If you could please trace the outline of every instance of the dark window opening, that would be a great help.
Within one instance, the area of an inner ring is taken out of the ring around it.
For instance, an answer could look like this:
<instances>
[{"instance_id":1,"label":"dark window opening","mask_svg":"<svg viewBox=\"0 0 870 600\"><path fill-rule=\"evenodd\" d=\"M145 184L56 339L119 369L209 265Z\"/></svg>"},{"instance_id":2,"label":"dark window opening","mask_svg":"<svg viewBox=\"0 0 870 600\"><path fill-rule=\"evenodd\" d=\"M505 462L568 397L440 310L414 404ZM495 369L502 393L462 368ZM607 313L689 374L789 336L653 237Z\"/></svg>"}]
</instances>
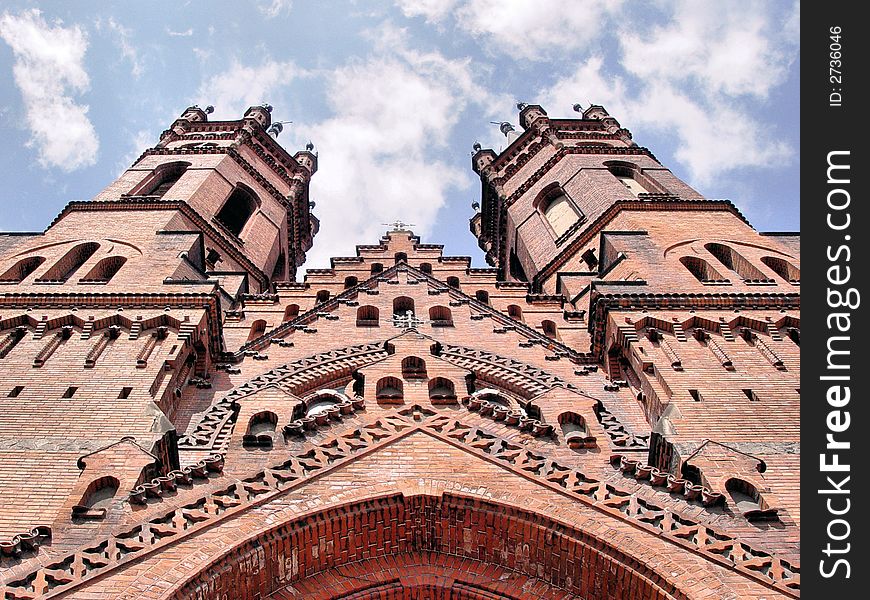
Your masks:
<instances>
[{"instance_id":1,"label":"dark window opening","mask_svg":"<svg viewBox=\"0 0 870 600\"><path fill-rule=\"evenodd\" d=\"M11 283L18 283L22 281L36 270L41 264L45 262L45 258L37 256L25 258L20 260L0 276L0 282Z\"/></svg>"},{"instance_id":2,"label":"dark window opening","mask_svg":"<svg viewBox=\"0 0 870 600\"><path fill-rule=\"evenodd\" d=\"M123 387L119 393L118 398L119 399L127 399L130 395L133 389L132 387Z\"/></svg>"},{"instance_id":3,"label":"dark window opening","mask_svg":"<svg viewBox=\"0 0 870 600\"><path fill-rule=\"evenodd\" d=\"M72 398L76 392L78 388L79 387L71 386L66 389L66 390L62 396L62 398L69 399L67 398Z\"/></svg>"},{"instance_id":4,"label":"dark window opening","mask_svg":"<svg viewBox=\"0 0 870 600\"><path fill-rule=\"evenodd\" d=\"M19 396L24 389L24 386L22 386L18 385L18 386L13 387L8 394L7 397L14 398Z\"/></svg>"},{"instance_id":5,"label":"dark window opening","mask_svg":"<svg viewBox=\"0 0 870 600\"><path fill-rule=\"evenodd\" d=\"M258 206L257 198L250 192L238 186L231 194L222 207L216 216L217 220L236 237L240 236L245 225L256 210Z\"/></svg>"}]
</instances>

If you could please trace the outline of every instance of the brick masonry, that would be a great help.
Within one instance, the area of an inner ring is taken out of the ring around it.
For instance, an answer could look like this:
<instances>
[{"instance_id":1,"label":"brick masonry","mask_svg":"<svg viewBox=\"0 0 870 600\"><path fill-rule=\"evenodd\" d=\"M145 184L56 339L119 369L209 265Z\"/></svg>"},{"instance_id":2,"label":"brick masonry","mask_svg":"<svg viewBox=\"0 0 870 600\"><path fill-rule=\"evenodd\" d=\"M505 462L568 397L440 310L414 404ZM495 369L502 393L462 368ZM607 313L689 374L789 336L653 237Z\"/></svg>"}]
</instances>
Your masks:
<instances>
[{"instance_id":1,"label":"brick masonry","mask_svg":"<svg viewBox=\"0 0 870 600\"><path fill-rule=\"evenodd\" d=\"M401 227L295 282L293 276L318 227L308 208L307 184L317 165L309 150L289 155L267 134L269 110L253 106L240 121L211 123L197 107L190 107L132 167L89 202L73 202L43 234L0 235L0 392L7 409L0 416L0 591L1 598L356 599L416 598L521 599L775 598L799 596L799 245L796 236L761 236L727 202L707 200L671 174L601 107L591 107L577 120L551 121L541 107L526 106L519 115L526 131L500 155L481 149L473 159L485 187L481 213L471 222L493 268L471 268L469 257L451 257ZM542 212L541 197L556 185L574 202L579 221L558 239ZM636 196L618 178L630 175L647 193ZM513 252L523 273L507 268Z\"/></svg>"}]
</instances>

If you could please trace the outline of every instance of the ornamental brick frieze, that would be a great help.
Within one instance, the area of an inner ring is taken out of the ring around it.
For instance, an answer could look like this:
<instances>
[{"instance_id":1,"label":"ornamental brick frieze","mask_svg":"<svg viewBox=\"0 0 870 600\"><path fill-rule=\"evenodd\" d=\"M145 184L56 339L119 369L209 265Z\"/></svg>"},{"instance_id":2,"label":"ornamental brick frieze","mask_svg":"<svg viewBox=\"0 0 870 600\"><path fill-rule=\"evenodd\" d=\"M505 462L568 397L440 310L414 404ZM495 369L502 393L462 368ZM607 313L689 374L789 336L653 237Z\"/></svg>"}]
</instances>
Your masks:
<instances>
[{"instance_id":1,"label":"ornamental brick frieze","mask_svg":"<svg viewBox=\"0 0 870 600\"><path fill-rule=\"evenodd\" d=\"M18 600L56 597L99 575L104 575L114 569L253 507L261 505L323 474L417 431L422 431L589 506L606 515L631 523L639 529L664 538L719 565L727 567L779 591L796 597L800 586L798 565L757 549L733 535L705 524L681 510L660 506L618 486L587 475L580 470L548 457L538 449L527 448L452 417L414 406L380 417L366 425L359 426L322 442L294 449L280 461L244 479L215 481L216 488L193 501L185 494L182 505L148 513L147 521L124 526L110 536L65 556L48 556L41 562L25 564L6 575L0 588L5 600Z\"/></svg>"}]
</instances>

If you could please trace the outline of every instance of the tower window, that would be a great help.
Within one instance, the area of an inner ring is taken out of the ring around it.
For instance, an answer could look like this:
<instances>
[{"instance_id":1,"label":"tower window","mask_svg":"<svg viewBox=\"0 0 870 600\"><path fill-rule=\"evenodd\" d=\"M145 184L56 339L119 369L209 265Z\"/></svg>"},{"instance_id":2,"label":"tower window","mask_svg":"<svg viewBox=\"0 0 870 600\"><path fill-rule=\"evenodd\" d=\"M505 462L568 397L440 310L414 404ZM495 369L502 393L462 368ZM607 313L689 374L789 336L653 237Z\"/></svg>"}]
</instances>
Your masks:
<instances>
[{"instance_id":1,"label":"tower window","mask_svg":"<svg viewBox=\"0 0 870 600\"><path fill-rule=\"evenodd\" d=\"M550 320L543 320L542 323L542 329L545 335L551 339L558 340L559 338L556 324Z\"/></svg>"},{"instance_id":2,"label":"tower window","mask_svg":"<svg viewBox=\"0 0 870 600\"><path fill-rule=\"evenodd\" d=\"M349 289L356 286L358 283L358 278L354 276L349 276L345 278L344 283L344 287L345 289Z\"/></svg>"},{"instance_id":3,"label":"tower window","mask_svg":"<svg viewBox=\"0 0 870 600\"><path fill-rule=\"evenodd\" d=\"M255 194L240 186L235 188L217 214L215 218L219 222L236 237L240 236L245 225L258 207L258 201Z\"/></svg>"},{"instance_id":4,"label":"tower window","mask_svg":"<svg viewBox=\"0 0 870 600\"><path fill-rule=\"evenodd\" d=\"M283 321L288 321L296 318L299 314L299 304L291 304L286 307L284 314Z\"/></svg>"},{"instance_id":5,"label":"tower window","mask_svg":"<svg viewBox=\"0 0 870 600\"><path fill-rule=\"evenodd\" d=\"M321 290L317 292L316 299L316 303L319 304L327 302L330 298L330 292L327 290Z\"/></svg>"},{"instance_id":6,"label":"tower window","mask_svg":"<svg viewBox=\"0 0 870 600\"><path fill-rule=\"evenodd\" d=\"M475 294L475 298L480 302L485 304L489 304L489 293L484 290L478 290Z\"/></svg>"},{"instance_id":7,"label":"tower window","mask_svg":"<svg viewBox=\"0 0 870 600\"><path fill-rule=\"evenodd\" d=\"M460 288L460 283L459 278L454 276L449 276L451 277L447 277L446 281L447 285L453 288L458 289Z\"/></svg>"},{"instance_id":8,"label":"tower window","mask_svg":"<svg viewBox=\"0 0 870 600\"><path fill-rule=\"evenodd\" d=\"M258 338L265 332L267 324L265 320L261 319L257 319L252 323L247 341L251 341Z\"/></svg>"},{"instance_id":9,"label":"tower window","mask_svg":"<svg viewBox=\"0 0 870 600\"><path fill-rule=\"evenodd\" d=\"M421 263L420 266L420 270L424 273L432 275L432 265L429 263Z\"/></svg>"},{"instance_id":10,"label":"tower window","mask_svg":"<svg viewBox=\"0 0 870 600\"><path fill-rule=\"evenodd\" d=\"M541 212L555 234L556 238L560 237L568 231L573 225L579 221L582 216L569 198L560 187L556 186L549 194L544 197L539 206Z\"/></svg>"},{"instance_id":11,"label":"tower window","mask_svg":"<svg viewBox=\"0 0 870 600\"><path fill-rule=\"evenodd\" d=\"M376 275L382 273L384 269L383 264L379 263L372 263L371 268L371 275Z\"/></svg>"},{"instance_id":12,"label":"tower window","mask_svg":"<svg viewBox=\"0 0 870 600\"><path fill-rule=\"evenodd\" d=\"M508 315L512 318L518 321L523 322L523 312L521 307L517 305L508 305Z\"/></svg>"},{"instance_id":13,"label":"tower window","mask_svg":"<svg viewBox=\"0 0 870 600\"><path fill-rule=\"evenodd\" d=\"M22 281L36 270L45 261L44 257L37 256L25 258L20 260L0 276L0 282L5 283L18 283Z\"/></svg>"},{"instance_id":14,"label":"tower window","mask_svg":"<svg viewBox=\"0 0 870 600\"><path fill-rule=\"evenodd\" d=\"M395 263L398 263L397 264L402 261L407 262L407 254L403 252L398 252L396 253L395 254Z\"/></svg>"},{"instance_id":15,"label":"tower window","mask_svg":"<svg viewBox=\"0 0 870 600\"><path fill-rule=\"evenodd\" d=\"M427 378L427 372L425 360L415 356L410 356L402 359L402 375L404 379L416 379Z\"/></svg>"},{"instance_id":16,"label":"tower window","mask_svg":"<svg viewBox=\"0 0 870 600\"><path fill-rule=\"evenodd\" d=\"M650 191L640 180L638 167L630 163L608 162L607 165L610 172L633 196L637 196L642 193L649 193Z\"/></svg>"},{"instance_id":17,"label":"tower window","mask_svg":"<svg viewBox=\"0 0 870 600\"><path fill-rule=\"evenodd\" d=\"M165 163L159 166L139 185L130 192L134 195L143 195L163 197L166 193L181 177L190 165L190 163L182 162Z\"/></svg>"}]
</instances>

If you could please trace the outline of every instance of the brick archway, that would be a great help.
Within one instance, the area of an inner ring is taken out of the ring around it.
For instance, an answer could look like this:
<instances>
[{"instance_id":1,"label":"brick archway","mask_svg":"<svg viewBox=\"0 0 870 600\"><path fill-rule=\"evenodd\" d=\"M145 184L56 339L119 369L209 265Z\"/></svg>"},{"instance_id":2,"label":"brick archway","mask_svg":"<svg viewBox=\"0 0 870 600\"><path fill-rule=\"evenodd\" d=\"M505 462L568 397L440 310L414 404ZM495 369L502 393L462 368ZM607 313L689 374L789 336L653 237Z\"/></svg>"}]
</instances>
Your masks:
<instances>
[{"instance_id":1,"label":"brick archway","mask_svg":"<svg viewBox=\"0 0 870 600\"><path fill-rule=\"evenodd\" d=\"M209 565L179 585L169 597L175 600L287 599L328 600L440 599L461 600L545 600L688 599L670 580L600 538L525 509L458 494L446 493L440 496L391 494L348 503L280 524L226 550Z\"/></svg>"}]
</instances>

